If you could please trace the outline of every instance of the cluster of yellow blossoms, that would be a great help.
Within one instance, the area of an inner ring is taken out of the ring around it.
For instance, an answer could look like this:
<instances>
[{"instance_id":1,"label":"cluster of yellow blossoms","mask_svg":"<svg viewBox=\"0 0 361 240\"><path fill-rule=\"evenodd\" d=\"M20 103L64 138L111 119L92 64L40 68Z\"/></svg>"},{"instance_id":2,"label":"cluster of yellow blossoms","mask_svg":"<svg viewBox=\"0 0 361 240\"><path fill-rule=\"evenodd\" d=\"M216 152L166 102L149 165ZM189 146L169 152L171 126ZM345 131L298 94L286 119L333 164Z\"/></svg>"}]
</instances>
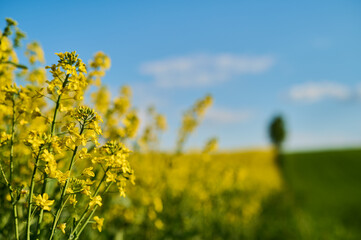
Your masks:
<instances>
[{"instance_id":1,"label":"cluster of yellow blossoms","mask_svg":"<svg viewBox=\"0 0 361 240\"><path fill-rule=\"evenodd\" d=\"M154 107L150 107L149 106L148 111L149 118L141 136L140 137L138 141L139 144L145 152L150 150L154 151L157 150L157 146L159 143L159 135L167 129L167 121L165 117L161 114L157 113Z\"/></svg>"},{"instance_id":2,"label":"cluster of yellow blossoms","mask_svg":"<svg viewBox=\"0 0 361 240\"><path fill-rule=\"evenodd\" d=\"M122 88L122 95L114 100L112 109L104 111L97 100L94 105L105 119L105 124L97 111L83 104L83 95L90 85L100 83L100 79L110 66L110 60L104 53L98 52L88 67L75 52L56 53L59 58L57 63L44 68L40 66L44 61L44 53L38 43L29 43L25 54L29 62L29 67L19 63L16 54L16 48L20 46L20 40L23 36L15 21L7 18L7 24L0 38L0 163L1 181L5 182L7 194L10 205L3 206L12 208L12 217L7 217L5 223L9 230L0 234L0 238L14 234L14 238L18 240L23 236L27 239L57 239L62 236L77 240L87 225L92 222L93 227L101 231L104 219L94 215L98 207L102 206L107 193L114 187L124 198L128 181L134 184L134 172L127 160L131 151L119 142L135 136L140 122L136 113L131 107L130 100L131 92L128 87ZM9 41L15 28L15 41ZM47 81L46 70L47 68L52 77ZM26 83L18 88L15 82ZM102 94L101 89L95 95ZM117 135L112 134L114 128ZM101 130L105 127L105 133Z\"/></svg>"},{"instance_id":3,"label":"cluster of yellow blossoms","mask_svg":"<svg viewBox=\"0 0 361 240\"><path fill-rule=\"evenodd\" d=\"M213 98L209 95L207 95L202 99L198 100L192 107L184 113L182 121L182 125L180 129L179 130L177 144L177 151L180 152L183 150L184 144L187 139L189 136L199 124L207 109L211 106L213 102Z\"/></svg>"}]
</instances>

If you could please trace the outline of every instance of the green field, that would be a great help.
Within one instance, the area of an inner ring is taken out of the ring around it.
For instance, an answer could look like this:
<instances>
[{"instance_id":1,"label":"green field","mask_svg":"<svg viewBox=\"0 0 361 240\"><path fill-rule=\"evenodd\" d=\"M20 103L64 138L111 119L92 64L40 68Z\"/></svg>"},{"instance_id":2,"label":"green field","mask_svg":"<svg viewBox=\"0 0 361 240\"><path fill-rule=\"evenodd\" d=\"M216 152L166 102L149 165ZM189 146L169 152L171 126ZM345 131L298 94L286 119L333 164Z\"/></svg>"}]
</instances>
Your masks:
<instances>
[{"instance_id":1,"label":"green field","mask_svg":"<svg viewBox=\"0 0 361 240\"><path fill-rule=\"evenodd\" d=\"M284 236L285 240L289 237L303 239L361 239L361 149L352 149L348 150L334 150L284 154L284 177L287 183L286 192L282 197L278 196L273 202L277 207L271 210L272 206L268 206L264 212L265 215L278 212L278 214L274 214L275 221L280 223L278 227L279 234ZM273 231L277 228L277 224L274 224ZM282 228L292 228L287 230Z\"/></svg>"}]
</instances>

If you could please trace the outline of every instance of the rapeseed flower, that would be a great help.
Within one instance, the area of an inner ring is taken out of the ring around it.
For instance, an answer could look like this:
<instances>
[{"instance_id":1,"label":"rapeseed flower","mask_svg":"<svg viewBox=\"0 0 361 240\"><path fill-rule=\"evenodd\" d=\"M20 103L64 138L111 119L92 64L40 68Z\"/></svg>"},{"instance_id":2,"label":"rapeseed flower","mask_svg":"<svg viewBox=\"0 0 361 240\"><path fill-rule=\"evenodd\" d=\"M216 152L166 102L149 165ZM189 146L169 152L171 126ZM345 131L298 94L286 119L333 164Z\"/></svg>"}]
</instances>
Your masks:
<instances>
[{"instance_id":1,"label":"rapeseed flower","mask_svg":"<svg viewBox=\"0 0 361 240\"><path fill-rule=\"evenodd\" d=\"M97 216L96 215L93 219L95 222L92 227L94 228L92 229L98 229L99 233L100 232L102 231L103 221L104 223L104 218L100 218Z\"/></svg>"},{"instance_id":2,"label":"rapeseed flower","mask_svg":"<svg viewBox=\"0 0 361 240\"><path fill-rule=\"evenodd\" d=\"M61 230L63 233L64 235L65 233L66 223L62 223L58 225L57 228Z\"/></svg>"},{"instance_id":3,"label":"rapeseed flower","mask_svg":"<svg viewBox=\"0 0 361 240\"><path fill-rule=\"evenodd\" d=\"M45 193L42 195L34 196L35 205L39 207L44 210L49 211L51 210L50 206L53 205L54 201L55 200L48 200L48 196L49 197L47 193Z\"/></svg>"},{"instance_id":4,"label":"rapeseed flower","mask_svg":"<svg viewBox=\"0 0 361 240\"><path fill-rule=\"evenodd\" d=\"M89 207L91 208L95 206L95 205L102 206L102 200L101 196L97 195L98 196L93 197L89 203Z\"/></svg>"}]
</instances>

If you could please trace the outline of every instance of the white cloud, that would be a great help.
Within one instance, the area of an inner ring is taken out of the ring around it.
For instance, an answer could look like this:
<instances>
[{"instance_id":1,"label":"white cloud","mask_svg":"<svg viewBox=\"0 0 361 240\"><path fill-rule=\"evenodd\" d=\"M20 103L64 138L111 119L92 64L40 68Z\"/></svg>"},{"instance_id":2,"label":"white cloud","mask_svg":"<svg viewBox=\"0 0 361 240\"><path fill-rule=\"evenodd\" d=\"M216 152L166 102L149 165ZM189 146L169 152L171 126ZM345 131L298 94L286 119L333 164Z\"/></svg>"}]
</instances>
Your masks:
<instances>
[{"instance_id":1,"label":"white cloud","mask_svg":"<svg viewBox=\"0 0 361 240\"><path fill-rule=\"evenodd\" d=\"M220 124L225 124L238 123L243 122L249 119L252 115L250 111L245 111L232 109L220 108L211 108L206 114L205 119L213 123Z\"/></svg>"},{"instance_id":2,"label":"white cloud","mask_svg":"<svg viewBox=\"0 0 361 240\"><path fill-rule=\"evenodd\" d=\"M340 100L345 100L351 97L352 94L350 89L346 86L338 83L323 81L324 82L310 82L295 86L291 88L288 95L292 100L296 101L315 102L326 98L330 98Z\"/></svg>"},{"instance_id":3,"label":"white cloud","mask_svg":"<svg viewBox=\"0 0 361 240\"><path fill-rule=\"evenodd\" d=\"M133 83L131 85L133 92L133 101L136 106L147 108L151 106L157 106L157 107L166 105L167 103L164 98L165 96L159 93L158 89L154 88L155 87L150 84L144 83Z\"/></svg>"},{"instance_id":4,"label":"white cloud","mask_svg":"<svg viewBox=\"0 0 361 240\"><path fill-rule=\"evenodd\" d=\"M255 74L264 72L269 69L274 63L274 59L269 56L260 56L256 57L242 56L227 54L222 54L220 55L194 55L170 58L162 60L147 62L141 65L140 70L141 74L152 76L158 85L164 87L183 87L206 86L215 84L227 81L236 76L247 74Z\"/></svg>"}]
</instances>

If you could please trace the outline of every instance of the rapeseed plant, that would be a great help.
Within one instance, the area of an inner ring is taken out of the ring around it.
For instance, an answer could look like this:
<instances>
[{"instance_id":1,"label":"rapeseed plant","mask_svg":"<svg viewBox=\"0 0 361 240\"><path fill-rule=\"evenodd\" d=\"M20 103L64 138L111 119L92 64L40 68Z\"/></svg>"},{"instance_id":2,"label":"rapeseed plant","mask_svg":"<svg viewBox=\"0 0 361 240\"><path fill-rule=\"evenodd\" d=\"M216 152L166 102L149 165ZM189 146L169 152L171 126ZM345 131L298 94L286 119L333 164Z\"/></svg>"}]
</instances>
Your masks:
<instances>
[{"instance_id":1,"label":"rapeseed plant","mask_svg":"<svg viewBox=\"0 0 361 240\"><path fill-rule=\"evenodd\" d=\"M127 181L134 183L134 172L128 161L130 150L118 141L110 141L108 130L105 136L101 128L103 120L95 110L83 104L83 95L90 85L99 83L106 69L110 68L110 60L105 54L98 52L88 68L76 52L57 53L58 62L44 68L40 66L44 61L44 54L38 42L28 44L25 54L29 62L29 67L19 63L15 51L24 35L17 27L17 22L7 18L7 24L0 38L0 117L1 121L0 130L0 168L2 180L5 184L8 192L7 199L12 207L12 217L8 218L3 226L14 226L4 236L13 232L14 239L51 239L58 238L63 234L62 238L77 239L93 218L99 231L103 230L103 218L93 216L97 209L103 205L102 201L106 193L113 187L118 190L121 196L125 196ZM120 113L125 115L122 139L135 136L139 120L134 110L127 112L127 107L123 108ZM46 68L52 76L49 80L46 76ZM25 86L17 86L16 81L21 81ZM124 98L129 96L129 90L124 91ZM15 73L19 69L17 76L24 80L16 80ZM15 29L14 42L10 40ZM116 122L112 127L117 128Z\"/></svg>"}]
</instances>

